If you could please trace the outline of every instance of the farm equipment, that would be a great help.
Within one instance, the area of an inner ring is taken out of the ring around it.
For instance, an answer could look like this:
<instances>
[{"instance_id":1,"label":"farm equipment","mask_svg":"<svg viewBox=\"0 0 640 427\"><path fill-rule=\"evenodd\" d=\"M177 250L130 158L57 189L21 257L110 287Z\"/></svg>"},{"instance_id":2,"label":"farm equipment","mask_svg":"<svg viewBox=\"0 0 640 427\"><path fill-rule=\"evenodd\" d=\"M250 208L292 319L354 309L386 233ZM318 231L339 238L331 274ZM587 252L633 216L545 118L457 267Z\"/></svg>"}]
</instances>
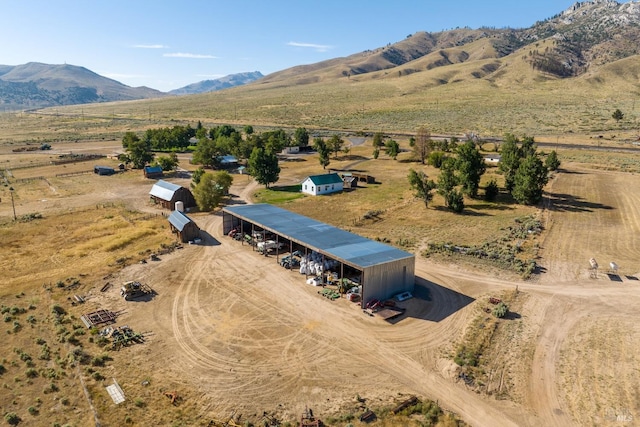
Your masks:
<instances>
[{"instance_id":1,"label":"farm equipment","mask_svg":"<svg viewBox=\"0 0 640 427\"><path fill-rule=\"evenodd\" d=\"M139 282L135 281L129 281L124 283L121 289L120 293L122 297L126 300L130 300L152 294L153 293L152 289L148 286Z\"/></svg>"},{"instance_id":2,"label":"farm equipment","mask_svg":"<svg viewBox=\"0 0 640 427\"><path fill-rule=\"evenodd\" d=\"M290 254L283 257L280 261L280 265L285 268L290 269L294 268L299 267L300 263L300 259L303 255L298 251L294 251L294 252Z\"/></svg>"},{"instance_id":3,"label":"farm equipment","mask_svg":"<svg viewBox=\"0 0 640 427\"><path fill-rule=\"evenodd\" d=\"M110 335L112 339L112 348L115 350L119 350L122 346L127 346L132 343L143 343L144 339L143 335L135 332L127 326L125 325L112 330Z\"/></svg>"},{"instance_id":4,"label":"farm equipment","mask_svg":"<svg viewBox=\"0 0 640 427\"><path fill-rule=\"evenodd\" d=\"M321 295L333 301L339 298L340 298L340 294L334 290L333 289L323 288L322 290L318 292Z\"/></svg>"},{"instance_id":5,"label":"farm equipment","mask_svg":"<svg viewBox=\"0 0 640 427\"><path fill-rule=\"evenodd\" d=\"M264 241L259 241L256 246L257 250L261 253L269 252L275 249L281 249L283 246L283 244L275 241L273 240L268 240Z\"/></svg>"}]
</instances>

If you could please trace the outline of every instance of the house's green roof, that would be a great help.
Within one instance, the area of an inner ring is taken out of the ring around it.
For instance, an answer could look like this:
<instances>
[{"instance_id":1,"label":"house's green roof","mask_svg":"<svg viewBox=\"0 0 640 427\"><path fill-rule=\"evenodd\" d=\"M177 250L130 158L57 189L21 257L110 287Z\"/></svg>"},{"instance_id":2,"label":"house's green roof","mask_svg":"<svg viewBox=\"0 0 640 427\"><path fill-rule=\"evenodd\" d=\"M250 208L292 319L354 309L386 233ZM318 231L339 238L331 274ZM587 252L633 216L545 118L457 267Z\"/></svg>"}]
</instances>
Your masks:
<instances>
[{"instance_id":1,"label":"house's green roof","mask_svg":"<svg viewBox=\"0 0 640 427\"><path fill-rule=\"evenodd\" d=\"M320 185L334 184L343 182L341 177L336 173L330 173L328 174L316 175L307 177L317 186Z\"/></svg>"}]
</instances>

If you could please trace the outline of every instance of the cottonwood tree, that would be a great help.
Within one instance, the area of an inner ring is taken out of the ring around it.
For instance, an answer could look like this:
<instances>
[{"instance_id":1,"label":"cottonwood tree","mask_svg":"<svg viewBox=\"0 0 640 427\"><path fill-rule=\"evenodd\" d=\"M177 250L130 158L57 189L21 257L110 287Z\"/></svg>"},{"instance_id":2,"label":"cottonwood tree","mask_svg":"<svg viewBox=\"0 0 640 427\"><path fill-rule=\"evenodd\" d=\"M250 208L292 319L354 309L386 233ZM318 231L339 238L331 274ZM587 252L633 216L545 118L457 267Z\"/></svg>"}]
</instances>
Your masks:
<instances>
[{"instance_id":1,"label":"cottonwood tree","mask_svg":"<svg viewBox=\"0 0 640 427\"><path fill-rule=\"evenodd\" d=\"M397 157L400 151L400 149L399 145L396 141L391 139L385 143L385 146L386 154L393 159L396 160Z\"/></svg>"},{"instance_id":2,"label":"cottonwood tree","mask_svg":"<svg viewBox=\"0 0 640 427\"><path fill-rule=\"evenodd\" d=\"M295 130L294 137L295 144L300 147L305 147L308 145L309 141L309 134L306 128L302 127L303 128L298 128Z\"/></svg>"},{"instance_id":3,"label":"cottonwood tree","mask_svg":"<svg viewBox=\"0 0 640 427\"><path fill-rule=\"evenodd\" d=\"M314 143L313 147L318 153L319 157L319 161L324 170L330 163L330 156L331 150L326 143L323 138L319 137L314 139Z\"/></svg>"},{"instance_id":4,"label":"cottonwood tree","mask_svg":"<svg viewBox=\"0 0 640 427\"><path fill-rule=\"evenodd\" d=\"M337 158L339 152L341 152L343 148L345 142L344 141L338 134L335 134L331 136L327 142L327 145L334 154L334 157Z\"/></svg>"},{"instance_id":5,"label":"cottonwood tree","mask_svg":"<svg viewBox=\"0 0 640 427\"><path fill-rule=\"evenodd\" d=\"M134 168L140 169L142 168L153 160L154 156L148 143L142 140L133 132L126 132L122 139L123 148L126 150L128 158L132 164Z\"/></svg>"},{"instance_id":6,"label":"cottonwood tree","mask_svg":"<svg viewBox=\"0 0 640 427\"><path fill-rule=\"evenodd\" d=\"M422 171L417 171L410 169L408 177L408 180L411 187L415 192L415 196L420 199L424 201L426 209L433 198L432 190L437 187L433 180L428 179L427 175Z\"/></svg>"},{"instance_id":7,"label":"cottonwood tree","mask_svg":"<svg viewBox=\"0 0 640 427\"><path fill-rule=\"evenodd\" d=\"M194 188L194 197L198 206L201 211L209 211L215 209L222 201L227 194L230 187L233 181L233 177L226 171L218 171L214 173L204 173L201 177L198 184Z\"/></svg>"},{"instance_id":8,"label":"cottonwood tree","mask_svg":"<svg viewBox=\"0 0 640 427\"><path fill-rule=\"evenodd\" d=\"M248 160L248 171L258 183L265 185L265 188L269 188L269 184L277 182L279 178L280 168L278 164L278 159L276 154L270 150L259 147L253 148L253 150Z\"/></svg>"},{"instance_id":9,"label":"cottonwood tree","mask_svg":"<svg viewBox=\"0 0 640 427\"><path fill-rule=\"evenodd\" d=\"M155 164L161 167L163 171L171 171L175 169L178 165L178 158L176 153L171 153L166 156L160 156L156 159Z\"/></svg>"}]
</instances>

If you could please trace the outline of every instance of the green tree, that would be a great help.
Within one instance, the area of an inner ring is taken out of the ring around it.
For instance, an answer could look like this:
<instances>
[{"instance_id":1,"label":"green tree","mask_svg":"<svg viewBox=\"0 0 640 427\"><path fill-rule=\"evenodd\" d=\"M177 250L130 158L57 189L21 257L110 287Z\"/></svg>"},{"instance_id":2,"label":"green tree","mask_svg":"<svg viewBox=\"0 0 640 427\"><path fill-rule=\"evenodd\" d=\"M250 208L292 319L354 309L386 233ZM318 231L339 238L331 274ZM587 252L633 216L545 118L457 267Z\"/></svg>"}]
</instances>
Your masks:
<instances>
[{"instance_id":1,"label":"green tree","mask_svg":"<svg viewBox=\"0 0 640 427\"><path fill-rule=\"evenodd\" d=\"M246 125L243 129L245 135L252 135L254 132L253 126L249 125Z\"/></svg>"},{"instance_id":2,"label":"green tree","mask_svg":"<svg viewBox=\"0 0 640 427\"><path fill-rule=\"evenodd\" d=\"M314 144L313 148L318 152L319 157L319 161L324 170L330 163L330 156L331 150L326 143L323 138L319 137L314 139Z\"/></svg>"},{"instance_id":3,"label":"green tree","mask_svg":"<svg viewBox=\"0 0 640 427\"><path fill-rule=\"evenodd\" d=\"M341 152L343 148L344 142L344 140L337 134L335 134L331 136L327 142L327 145L332 152L334 152L334 157L337 158L339 152Z\"/></svg>"},{"instance_id":4,"label":"green tree","mask_svg":"<svg viewBox=\"0 0 640 427\"><path fill-rule=\"evenodd\" d=\"M497 183L495 179L491 179L487 184L485 188L485 194L484 196L485 200L490 201L494 201L497 197L499 193L499 188Z\"/></svg>"},{"instance_id":5,"label":"green tree","mask_svg":"<svg viewBox=\"0 0 640 427\"><path fill-rule=\"evenodd\" d=\"M192 181L190 185L192 189L196 187L196 186L200 181L205 172L205 170L203 167L199 167L199 168L192 172Z\"/></svg>"},{"instance_id":6,"label":"green tree","mask_svg":"<svg viewBox=\"0 0 640 427\"><path fill-rule=\"evenodd\" d=\"M172 171L177 167L179 163L178 158L176 153L171 153L166 156L160 156L156 159L155 164L161 167L163 171Z\"/></svg>"},{"instance_id":7,"label":"green tree","mask_svg":"<svg viewBox=\"0 0 640 427\"><path fill-rule=\"evenodd\" d=\"M133 132L126 132L122 140L123 146L134 168L140 169L142 168L153 160L154 156L148 143L142 140Z\"/></svg>"},{"instance_id":8,"label":"green tree","mask_svg":"<svg viewBox=\"0 0 640 427\"><path fill-rule=\"evenodd\" d=\"M391 139L385 143L386 154L390 157L395 160L397 157L400 151L400 149L399 145L395 140Z\"/></svg>"},{"instance_id":9,"label":"green tree","mask_svg":"<svg viewBox=\"0 0 640 427\"><path fill-rule=\"evenodd\" d=\"M384 137L382 133L380 132L376 132L373 137L373 139L372 144L374 148L378 148L384 146Z\"/></svg>"},{"instance_id":10,"label":"green tree","mask_svg":"<svg viewBox=\"0 0 640 427\"><path fill-rule=\"evenodd\" d=\"M380 151L379 147L374 147L373 154L372 152L373 156L374 159L378 159L380 152Z\"/></svg>"},{"instance_id":11,"label":"green tree","mask_svg":"<svg viewBox=\"0 0 640 427\"><path fill-rule=\"evenodd\" d=\"M613 113L612 116L612 118L616 120L616 122L618 122L624 118L624 114L620 109L616 109Z\"/></svg>"},{"instance_id":12,"label":"green tree","mask_svg":"<svg viewBox=\"0 0 640 427\"><path fill-rule=\"evenodd\" d=\"M457 178L455 175L455 165L454 160L449 158L442 163L441 170L440 174L438 178L437 185L438 193L445 198L445 203L449 193L454 190L455 187L458 183Z\"/></svg>"},{"instance_id":13,"label":"green tree","mask_svg":"<svg viewBox=\"0 0 640 427\"><path fill-rule=\"evenodd\" d=\"M429 155L427 159L427 163L435 167L436 168L440 168L442 164L446 158L445 153L441 151L434 151L429 154Z\"/></svg>"},{"instance_id":14,"label":"green tree","mask_svg":"<svg viewBox=\"0 0 640 427\"><path fill-rule=\"evenodd\" d=\"M551 171L555 171L559 168L561 163L557 156L556 150L552 150L545 160L545 166Z\"/></svg>"},{"instance_id":15,"label":"green tree","mask_svg":"<svg viewBox=\"0 0 640 427\"><path fill-rule=\"evenodd\" d=\"M309 134L306 128L302 127L303 128L298 128L295 130L294 137L295 144L300 147L305 147L308 145L309 141Z\"/></svg>"},{"instance_id":16,"label":"green tree","mask_svg":"<svg viewBox=\"0 0 640 427\"><path fill-rule=\"evenodd\" d=\"M459 146L457 150L456 167L458 174L459 181L462 186L462 191L474 198L477 196L480 180L486 169L484 159L474 142L469 140Z\"/></svg>"},{"instance_id":17,"label":"green tree","mask_svg":"<svg viewBox=\"0 0 640 427\"><path fill-rule=\"evenodd\" d=\"M459 213L464 210L464 200L463 193L458 190L454 189L448 193L445 197L445 203L453 212Z\"/></svg>"},{"instance_id":18,"label":"green tree","mask_svg":"<svg viewBox=\"0 0 640 427\"><path fill-rule=\"evenodd\" d=\"M529 205L537 204L541 200L544 186L548 183L548 171L546 167L537 155L530 155L523 160L518 169L514 178L514 186L511 194L518 203Z\"/></svg>"},{"instance_id":19,"label":"green tree","mask_svg":"<svg viewBox=\"0 0 640 427\"><path fill-rule=\"evenodd\" d=\"M415 192L415 196L420 199L424 201L426 207L428 207L429 201L430 203L433 198L432 190L436 187L435 181L429 179L425 173L421 171L416 172L414 169L410 169L408 177L408 180L411 187Z\"/></svg>"},{"instance_id":20,"label":"green tree","mask_svg":"<svg viewBox=\"0 0 640 427\"><path fill-rule=\"evenodd\" d=\"M506 134L501 149L501 158L499 162L499 169L503 174L505 178L505 187L510 193L513 188L515 175L520 165L520 152L518 146L519 140L512 134Z\"/></svg>"},{"instance_id":21,"label":"green tree","mask_svg":"<svg viewBox=\"0 0 640 427\"><path fill-rule=\"evenodd\" d=\"M234 178L227 171L218 171L214 173L204 173L201 177L199 182L194 188L194 197L198 206L201 211L210 211L216 208L222 201L227 194Z\"/></svg>"},{"instance_id":22,"label":"green tree","mask_svg":"<svg viewBox=\"0 0 640 427\"><path fill-rule=\"evenodd\" d=\"M216 168L219 164L218 157L224 154L220 148L217 144L215 140L207 138L199 140L198 144L193 154L193 162L197 164L201 164L212 168Z\"/></svg>"},{"instance_id":23,"label":"green tree","mask_svg":"<svg viewBox=\"0 0 640 427\"><path fill-rule=\"evenodd\" d=\"M273 152L260 147L255 147L252 152L248 160L248 171L258 183L265 185L265 188L269 188L269 185L278 181L280 170L277 155Z\"/></svg>"}]
</instances>

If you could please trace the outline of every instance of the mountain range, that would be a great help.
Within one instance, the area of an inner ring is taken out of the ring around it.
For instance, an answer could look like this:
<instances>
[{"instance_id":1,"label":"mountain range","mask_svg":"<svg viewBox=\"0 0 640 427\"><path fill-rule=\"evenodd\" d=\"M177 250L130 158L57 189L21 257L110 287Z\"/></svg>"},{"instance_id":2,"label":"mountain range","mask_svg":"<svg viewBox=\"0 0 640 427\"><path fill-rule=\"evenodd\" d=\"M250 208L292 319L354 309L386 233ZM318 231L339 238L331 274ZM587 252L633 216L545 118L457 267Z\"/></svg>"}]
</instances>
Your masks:
<instances>
[{"instance_id":1,"label":"mountain range","mask_svg":"<svg viewBox=\"0 0 640 427\"><path fill-rule=\"evenodd\" d=\"M187 95L219 90L241 85L270 85L290 87L347 78L380 79L446 69L450 66L463 63L474 64L471 74L474 79L497 79L505 66L501 59L516 54L529 71L534 71L538 80L579 78L591 70L630 58L637 58L640 39L640 2L619 3L615 0L593 0L580 2L550 18L537 22L529 28L459 28L435 33L418 32L401 41L348 56L290 68L264 76L259 72L242 73L192 84L167 93L144 87L133 88L101 76L83 67L34 63L16 66L0 65L0 105L31 108L48 106L152 98L173 95ZM424 73L430 84L446 84L451 78L433 77L433 73Z\"/></svg>"}]
</instances>

